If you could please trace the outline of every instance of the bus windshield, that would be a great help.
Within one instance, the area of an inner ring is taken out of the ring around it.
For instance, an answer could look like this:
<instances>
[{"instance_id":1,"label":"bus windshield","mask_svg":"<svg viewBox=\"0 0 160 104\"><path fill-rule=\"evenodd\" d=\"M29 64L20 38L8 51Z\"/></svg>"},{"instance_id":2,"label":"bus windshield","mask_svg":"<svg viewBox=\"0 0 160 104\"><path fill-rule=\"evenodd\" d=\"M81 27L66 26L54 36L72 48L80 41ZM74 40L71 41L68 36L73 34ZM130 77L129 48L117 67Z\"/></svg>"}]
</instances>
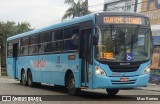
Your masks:
<instances>
[{"instance_id":1,"label":"bus windshield","mask_svg":"<svg viewBox=\"0 0 160 104\"><path fill-rule=\"evenodd\" d=\"M143 28L139 26L128 26L122 25L124 26L116 25L112 25L108 27L103 27L97 28L98 36L98 44L96 47L96 56L97 60L103 61L114 62L131 62L149 60L150 58L151 53L150 50L150 43L151 45L150 38L151 32L149 28Z\"/></svg>"}]
</instances>

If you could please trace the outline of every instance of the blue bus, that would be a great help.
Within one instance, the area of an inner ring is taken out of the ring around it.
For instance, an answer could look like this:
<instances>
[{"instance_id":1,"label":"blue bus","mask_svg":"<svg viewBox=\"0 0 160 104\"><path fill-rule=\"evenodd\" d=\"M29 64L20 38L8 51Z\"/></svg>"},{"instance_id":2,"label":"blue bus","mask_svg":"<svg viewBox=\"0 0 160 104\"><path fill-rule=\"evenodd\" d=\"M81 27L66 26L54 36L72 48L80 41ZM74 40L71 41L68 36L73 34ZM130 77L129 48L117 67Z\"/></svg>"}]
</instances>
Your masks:
<instances>
[{"instance_id":1,"label":"blue bus","mask_svg":"<svg viewBox=\"0 0 160 104\"><path fill-rule=\"evenodd\" d=\"M9 77L17 79L24 85L32 86L43 83L50 84L65 86L68 90L68 92L72 95L78 94L82 88L97 89L105 89L109 95L114 95L118 93L120 89L139 87L147 85L149 79L151 58L152 40L150 24L148 17L142 14L137 13L115 12L102 12L100 13L95 13L65 21L61 23L34 30L7 38L7 72Z\"/></svg>"}]
</instances>

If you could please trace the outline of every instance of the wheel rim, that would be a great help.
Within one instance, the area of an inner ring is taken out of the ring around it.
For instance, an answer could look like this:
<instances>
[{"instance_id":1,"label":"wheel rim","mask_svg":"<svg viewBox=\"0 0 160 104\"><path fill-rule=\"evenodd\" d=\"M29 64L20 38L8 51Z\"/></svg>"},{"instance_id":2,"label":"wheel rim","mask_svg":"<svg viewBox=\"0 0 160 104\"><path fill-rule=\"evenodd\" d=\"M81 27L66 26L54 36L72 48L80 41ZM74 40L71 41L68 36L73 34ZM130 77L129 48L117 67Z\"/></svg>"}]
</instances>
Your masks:
<instances>
[{"instance_id":1,"label":"wheel rim","mask_svg":"<svg viewBox=\"0 0 160 104\"><path fill-rule=\"evenodd\" d=\"M71 90L75 88L74 85L75 87L75 83L74 79L71 79L69 83L69 89L71 89Z\"/></svg>"},{"instance_id":2,"label":"wheel rim","mask_svg":"<svg viewBox=\"0 0 160 104\"><path fill-rule=\"evenodd\" d=\"M74 93L75 91L75 81L73 77L73 75L69 81L68 85L68 89L70 93Z\"/></svg>"}]
</instances>

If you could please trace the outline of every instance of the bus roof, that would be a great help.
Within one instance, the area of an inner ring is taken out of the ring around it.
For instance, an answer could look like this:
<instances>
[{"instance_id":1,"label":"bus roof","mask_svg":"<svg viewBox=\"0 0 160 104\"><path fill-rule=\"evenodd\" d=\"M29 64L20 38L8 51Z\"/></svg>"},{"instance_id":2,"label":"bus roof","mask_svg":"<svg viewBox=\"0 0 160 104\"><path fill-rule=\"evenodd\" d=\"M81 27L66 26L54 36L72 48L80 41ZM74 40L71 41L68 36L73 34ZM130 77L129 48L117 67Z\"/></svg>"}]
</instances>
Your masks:
<instances>
[{"instance_id":1,"label":"bus roof","mask_svg":"<svg viewBox=\"0 0 160 104\"><path fill-rule=\"evenodd\" d=\"M95 19L95 15L97 14L104 15L108 14L106 15L117 15L115 16L120 15L118 16L124 15L137 16L146 17L145 15L138 13L132 13L126 12L128 13L124 12L100 12L98 13L94 13L80 17L76 17L76 18L66 21L56 24L55 24L41 28L37 29L27 32L15 35L7 38L7 41L17 39L22 37L27 36L34 34L41 33L39 32L44 32L50 30L51 30L65 26L71 25L74 24L81 22L87 21L89 20L93 20Z\"/></svg>"},{"instance_id":2,"label":"bus roof","mask_svg":"<svg viewBox=\"0 0 160 104\"><path fill-rule=\"evenodd\" d=\"M87 15L85 16L79 17L69 20L56 24L55 24L41 28L40 28L27 32L15 35L7 38L7 41L17 39L22 37L27 36L38 33L43 32L50 30L51 30L65 26L71 25L74 24L85 21L94 19L94 14L89 14L91 15Z\"/></svg>"}]
</instances>

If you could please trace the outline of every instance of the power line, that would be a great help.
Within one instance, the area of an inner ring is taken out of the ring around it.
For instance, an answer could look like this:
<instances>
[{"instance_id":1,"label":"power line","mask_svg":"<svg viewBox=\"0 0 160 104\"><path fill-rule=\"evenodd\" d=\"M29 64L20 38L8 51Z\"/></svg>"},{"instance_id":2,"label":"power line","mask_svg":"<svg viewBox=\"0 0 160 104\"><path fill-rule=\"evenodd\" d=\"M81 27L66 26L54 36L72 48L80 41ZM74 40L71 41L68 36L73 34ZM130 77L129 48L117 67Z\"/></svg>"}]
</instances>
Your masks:
<instances>
[{"instance_id":1,"label":"power line","mask_svg":"<svg viewBox=\"0 0 160 104\"><path fill-rule=\"evenodd\" d=\"M106 4L107 6L107 3L98 3L100 4L97 4L93 5L87 7L89 8L95 8L96 6L105 5ZM137 5L138 8L138 5L142 4L143 3L148 2L146 1L142 1L144 2L140 2L135 4L136 3L132 4L130 4L132 5L130 6ZM51 22L48 22L43 25L38 26L37 28L45 26L51 23L53 23L53 21L49 21ZM91 11L91 13L100 12L104 11L102 10L98 10L94 11ZM146 11L148 10L144 11L139 12L139 13L148 12ZM122 8L127 6L121 6L118 8ZM150 10L150 11L159 10L157 9L152 9L154 10ZM61 20L62 19L58 19L56 20L60 22ZM113 3L115 2L110 2ZM139 9L136 10L138 11ZM150 7L152 7L151 5ZM115 6L115 8L116 8L116 7Z\"/></svg>"},{"instance_id":2,"label":"power line","mask_svg":"<svg viewBox=\"0 0 160 104\"><path fill-rule=\"evenodd\" d=\"M101 3L99 4L88 6L90 8L97 6L104 5L106 3Z\"/></svg>"},{"instance_id":3,"label":"power line","mask_svg":"<svg viewBox=\"0 0 160 104\"><path fill-rule=\"evenodd\" d=\"M51 23L53 23L53 21L49 21L49 22L43 24L38 26L38 27L35 28L39 28L47 25ZM97 6L104 5L104 3L99 3L99 4L88 6L88 8L92 8ZM62 20L60 19L56 20L60 22ZM99 11L104 11L102 10L101 10Z\"/></svg>"},{"instance_id":4,"label":"power line","mask_svg":"<svg viewBox=\"0 0 160 104\"><path fill-rule=\"evenodd\" d=\"M49 21L49 22L43 24L36 27L36 28L40 28L44 26L48 26L46 25L53 23L53 21ZM96 6L103 5L105 4L103 3L99 3L101 4L92 5L87 7L91 7L91 8ZM62 20L60 19L55 20L60 22ZM102 10L101 10L99 11L104 11ZM93 11L92 13L94 13Z\"/></svg>"}]
</instances>

